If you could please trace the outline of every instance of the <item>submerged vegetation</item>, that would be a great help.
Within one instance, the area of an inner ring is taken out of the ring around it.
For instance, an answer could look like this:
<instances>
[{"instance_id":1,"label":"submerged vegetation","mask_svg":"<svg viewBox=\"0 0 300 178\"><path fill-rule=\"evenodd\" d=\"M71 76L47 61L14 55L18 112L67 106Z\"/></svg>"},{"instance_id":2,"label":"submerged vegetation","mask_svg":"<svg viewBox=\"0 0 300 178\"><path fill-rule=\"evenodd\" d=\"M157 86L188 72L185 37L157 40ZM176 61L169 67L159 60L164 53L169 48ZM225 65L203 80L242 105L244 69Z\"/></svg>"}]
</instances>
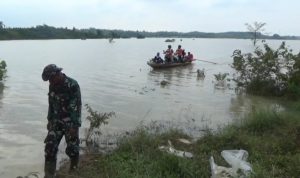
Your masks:
<instances>
[{"instance_id":1,"label":"submerged vegetation","mask_svg":"<svg viewBox=\"0 0 300 178\"><path fill-rule=\"evenodd\" d=\"M220 73L218 74L214 74L216 81L225 81L226 77L230 74L226 73Z\"/></svg>"},{"instance_id":2,"label":"submerged vegetation","mask_svg":"<svg viewBox=\"0 0 300 178\"><path fill-rule=\"evenodd\" d=\"M217 88L221 88L225 89L226 86L227 88L226 83L226 78L229 74L230 73L221 73L217 74L214 74L215 80L216 80L215 87ZM231 80L229 79L227 79L227 80Z\"/></svg>"},{"instance_id":3,"label":"submerged vegetation","mask_svg":"<svg viewBox=\"0 0 300 178\"><path fill-rule=\"evenodd\" d=\"M269 45L265 43L263 49L257 47L254 53L250 53L242 54L241 50L235 50L233 54L233 59L234 61L232 66L237 72L237 74L233 80L237 83L237 87L245 89L247 93L269 96L286 96L294 99L300 97L300 52L296 55L292 53L293 51L287 48L284 41L277 50L272 49Z\"/></svg>"},{"instance_id":4,"label":"submerged vegetation","mask_svg":"<svg viewBox=\"0 0 300 178\"><path fill-rule=\"evenodd\" d=\"M2 81L4 77L6 72L6 68L7 66L5 61L4 60L0 60L0 81Z\"/></svg>"}]
</instances>

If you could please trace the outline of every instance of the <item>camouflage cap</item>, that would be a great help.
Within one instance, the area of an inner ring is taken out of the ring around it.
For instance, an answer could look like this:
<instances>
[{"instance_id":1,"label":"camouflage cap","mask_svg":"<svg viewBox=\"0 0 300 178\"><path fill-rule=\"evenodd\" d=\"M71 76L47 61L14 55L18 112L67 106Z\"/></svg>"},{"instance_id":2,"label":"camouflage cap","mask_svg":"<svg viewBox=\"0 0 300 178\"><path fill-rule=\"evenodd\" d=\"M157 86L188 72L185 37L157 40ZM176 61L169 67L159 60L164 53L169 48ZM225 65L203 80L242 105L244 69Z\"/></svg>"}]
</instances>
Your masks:
<instances>
[{"instance_id":1,"label":"camouflage cap","mask_svg":"<svg viewBox=\"0 0 300 178\"><path fill-rule=\"evenodd\" d=\"M44 81L48 81L51 77L62 70L62 68L58 67L54 64L51 64L47 65L44 69L42 74L42 78Z\"/></svg>"}]
</instances>

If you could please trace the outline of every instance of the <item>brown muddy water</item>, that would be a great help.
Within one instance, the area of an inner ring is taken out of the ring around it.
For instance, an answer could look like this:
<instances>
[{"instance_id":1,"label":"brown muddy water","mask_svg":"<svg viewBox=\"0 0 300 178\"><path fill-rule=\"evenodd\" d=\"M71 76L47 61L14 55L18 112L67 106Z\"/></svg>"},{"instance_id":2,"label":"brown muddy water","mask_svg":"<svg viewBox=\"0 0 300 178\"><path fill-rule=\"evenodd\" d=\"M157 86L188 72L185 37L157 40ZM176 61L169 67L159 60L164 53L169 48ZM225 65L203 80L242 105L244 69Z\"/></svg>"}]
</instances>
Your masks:
<instances>
[{"instance_id":1,"label":"brown muddy water","mask_svg":"<svg viewBox=\"0 0 300 178\"><path fill-rule=\"evenodd\" d=\"M174 50L180 43L186 51L191 51L196 58L214 62L218 64L199 61L190 66L164 70L153 70L145 63L158 52L165 50L168 44L162 39L116 39L114 43L110 43L106 40L37 40L15 41L0 41L0 59L6 60L8 67L7 77L0 87L0 177L6 178L23 176L30 172L43 172L43 141L46 134L47 99L48 83L41 80L41 73L44 66L50 63L54 63L63 68L65 73L78 81L81 87L83 104L89 104L92 108L101 112L115 111L116 115L105 128L105 133L113 133L133 129L142 122L147 123L151 121L169 121L185 123L192 120L194 126L215 128L231 122L245 113L253 106L267 106L280 105L279 101L250 96L237 96L233 88L233 83L227 81L228 87L224 88L215 87L215 80L213 75L220 72L233 74L231 67L232 60L231 56L234 49L240 49L244 52L249 52L254 49L250 40L221 39L178 39L172 44ZM300 41L286 41L297 53L300 48ZM202 79L197 78L197 69L205 69L206 78ZM272 46L277 48L282 41L268 41ZM59 155L64 155L64 145L61 144ZM169 84L165 86L160 85L161 80L166 80ZM81 134L88 124L84 121ZM84 109L82 120L86 117L87 113Z\"/></svg>"}]
</instances>

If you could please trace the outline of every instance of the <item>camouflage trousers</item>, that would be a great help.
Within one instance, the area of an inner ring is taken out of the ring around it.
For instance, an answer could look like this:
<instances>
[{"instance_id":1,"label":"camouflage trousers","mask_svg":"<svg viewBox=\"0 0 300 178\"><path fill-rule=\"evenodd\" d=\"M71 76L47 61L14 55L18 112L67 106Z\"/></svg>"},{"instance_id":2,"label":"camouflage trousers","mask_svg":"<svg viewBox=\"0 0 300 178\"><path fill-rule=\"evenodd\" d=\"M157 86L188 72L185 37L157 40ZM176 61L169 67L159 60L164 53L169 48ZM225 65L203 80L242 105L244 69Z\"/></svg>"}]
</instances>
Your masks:
<instances>
[{"instance_id":1,"label":"camouflage trousers","mask_svg":"<svg viewBox=\"0 0 300 178\"><path fill-rule=\"evenodd\" d=\"M60 120L55 120L53 121L49 121L47 126L48 132L48 133L44 141L45 145L45 160L48 161L56 161L57 157L58 147L63 136L65 136L65 139L67 146L65 151L68 156L72 159L73 158L78 158L79 156L79 128L77 127L72 127L72 125L68 120L67 122Z\"/></svg>"}]
</instances>

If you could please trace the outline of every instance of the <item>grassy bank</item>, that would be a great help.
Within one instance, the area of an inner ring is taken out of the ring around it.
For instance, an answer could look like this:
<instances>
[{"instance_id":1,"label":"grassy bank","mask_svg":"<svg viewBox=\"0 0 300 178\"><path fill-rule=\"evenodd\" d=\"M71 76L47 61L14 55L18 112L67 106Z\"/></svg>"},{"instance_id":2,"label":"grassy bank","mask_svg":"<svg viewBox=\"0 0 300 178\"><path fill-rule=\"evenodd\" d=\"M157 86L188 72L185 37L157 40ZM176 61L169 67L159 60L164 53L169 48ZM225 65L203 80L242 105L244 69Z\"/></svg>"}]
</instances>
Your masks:
<instances>
[{"instance_id":1,"label":"grassy bank","mask_svg":"<svg viewBox=\"0 0 300 178\"><path fill-rule=\"evenodd\" d=\"M159 132L149 132L149 127L142 127L138 128L128 136L124 137L120 142L118 147L112 154L106 155L97 154L95 155L85 155L82 160L80 168L77 172L70 175L64 169L60 170L58 177L63 178L69 177L94 178L110 177L131 178L152 177L150 178L168 177L172 178L183 177L202 177L207 178L211 176L209 162L210 155L214 156L216 164L223 166L228 166L220 155L220 151L228 149L244 149L249 152L249 156L248 160L251 164L255 173L251 177L265 178L272 177L299 177L300 171L300 103L291 110L282 112L264 111L255 111L249 115L239 123L228 126L217 132L205 131L203 137L190 145L183 144L176 139L181 138L185 138L190 139L190 137L179 130L171 129L163 133ZM177 157L161 151L157 148L162 145L167 145L167 140L171 140L176 149L188 151L194 153L194 158L190 159Z\"/></svg>"}]
</instances>

